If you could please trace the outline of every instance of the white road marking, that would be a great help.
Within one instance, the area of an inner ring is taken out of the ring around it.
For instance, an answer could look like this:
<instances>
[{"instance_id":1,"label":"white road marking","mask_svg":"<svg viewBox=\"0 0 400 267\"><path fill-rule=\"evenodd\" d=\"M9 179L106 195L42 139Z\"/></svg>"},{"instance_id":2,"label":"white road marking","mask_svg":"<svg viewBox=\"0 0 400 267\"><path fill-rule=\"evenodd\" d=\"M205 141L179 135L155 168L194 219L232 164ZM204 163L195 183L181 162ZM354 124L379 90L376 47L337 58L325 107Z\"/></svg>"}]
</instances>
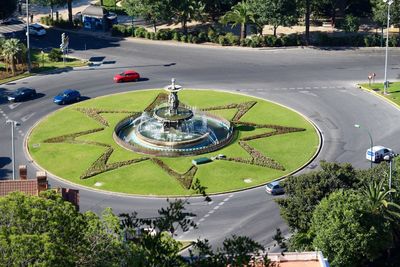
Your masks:
<instances>
[{"instance_id":1,"label":"white road marking","mask_svg":"<svg viewBox=\"0 0 400 267\"><path fill-rule=\"evenodd\" d=\"M22 117L21 120L23 122L27 121L29 119L34 115L35 115L35 112L34 112L32 113L31 113L27 115Z\"/></svg>"},{"instance_id":2,"label":"white road marking","mask_svg":"<svg viewBox=\"0 0 400 267\"><path fill-rule=\"evenodd\" d=\"M212 209L216 210L219 209L220 206L216 206Z\"/></svg>"},{"instance_id":3,"label":"white road marking","mask_svg":"<svg viewBox=\"0 0 400 267\"><path fill-rule=\"evenodd\" d=\"M214 210L211 210L207 213L210 214L214 213Z\"/></svg>"},{"instance_id":4,"label":"white road marking","mask_svg":"<svg viewBox=\"0 0 400 267\"><path fill-rule=\"evenodd\" d=\"M205 213L204 218L206 218L210 216L210 214L206 214Z\"/></svg>"},{"instance_id":5,"label":"white road marking","mask_svg":"<svg viewBox=\"0 0 400 267\"><path fill-rule=\"evenodd\" d=\"M206 218L201 218L199 221L199 222L203 222L205 219Z\"/></svg>"},{"instance_id":6,"label":"white road marking","mask_svg":"<svg viewBox=\"0 0 400 267\"><path fill-rule=\"evenodd\" d=\"M8 106L11 110L14 109L20 105L22 104L20 103L15 103L8 105Z\"/></svg>"},{"instance_id":7,"label":"white road marking","mask_svg":"<svg viewBox=\"0 0 400 267\"><path fill-rule=\"evenodd\" d=\"M311 95L312 96L317 97L317 95L308 91L299 91L299 92L307 95Z\"/></svg>"}]
</instances>

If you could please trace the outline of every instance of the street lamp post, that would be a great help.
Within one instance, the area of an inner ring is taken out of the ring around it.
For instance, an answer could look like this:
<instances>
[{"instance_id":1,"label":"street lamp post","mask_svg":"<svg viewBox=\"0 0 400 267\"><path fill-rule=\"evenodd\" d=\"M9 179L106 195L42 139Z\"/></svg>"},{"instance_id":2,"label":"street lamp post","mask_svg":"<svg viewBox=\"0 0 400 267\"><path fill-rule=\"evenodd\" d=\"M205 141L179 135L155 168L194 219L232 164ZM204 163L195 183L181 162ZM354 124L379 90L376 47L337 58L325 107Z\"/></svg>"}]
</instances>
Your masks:
<instances>
[{"instance_id":1,"label":"street lamp post","mask_svg":"<svg viewBox=\"0 0 400 267\"><path fill-rule=\"evenodd\" d=\"M29 0L26 0L26 28L27 46L27 63L28 73L32 72L31 71L31 66L30 51L30 47L29 30Z\"/></svg>"},{"instance_id":2,"label":"street lamp post","mask_svg":"<svg viewBox=\"0 0 400 267\"><path fill-rule=\"evenodd\" d=\"M12 143L11 141L12 147L12 175L14 181L15 179L15 154L14 137L14 127L17 126L18 126L18 122L11 120L7 120L6 122L7 124L11 124L11 133Z\"/></svg>"},{"instance_id":3,"label":"street lamp post","mask_svg":"<svg viewBox=\"0 0 400 267\"><path fill-rule=\"evenodd\" d=\"M393 2L393 0L384 0L382 1L388 5L387 14L387 32L386 41L385 60L384 79L384 94L387 94L388 85L387 76L388 55L389 34L390 20L390 7Z\"/></svg>"},{"instance_id":4,"label":"street lamp post","mask_svg":"<svg viewBox=\"0 0 400 267\"><path fill-rule=\"evenodd\" d=\"M367 133L370 139L370 152L373 153L373 142L371 134L368 130L368 129L360 127L362 126L358 124L355 124L354 127L356 128L360 128L364 129ZM371 161L370 161L371 163L370 168L372 168L372 153L371 156Z\"/></svg>"}]
</instances>

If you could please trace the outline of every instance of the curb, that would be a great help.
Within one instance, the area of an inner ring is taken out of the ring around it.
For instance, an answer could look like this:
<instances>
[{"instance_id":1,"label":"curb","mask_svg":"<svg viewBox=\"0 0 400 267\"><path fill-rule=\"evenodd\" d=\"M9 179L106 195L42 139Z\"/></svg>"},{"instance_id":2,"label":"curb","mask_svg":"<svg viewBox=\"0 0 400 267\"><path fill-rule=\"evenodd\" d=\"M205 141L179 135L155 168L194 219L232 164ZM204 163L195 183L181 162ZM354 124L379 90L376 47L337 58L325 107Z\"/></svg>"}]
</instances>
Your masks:
<instances>
[{"instance_id":1,"label":"curb","mask_svg":"<svg viewBox=\"0 0 400 267\"><path fill-rule=\"evenodd\" d=\"M45 172L51 176L51 178L55 179L72 186L93 192L122 197L139 198L156 199L179 198L185 198L189 197L194 198L203 198L203 196L197 195L169 195L165 196L145 195L117 192L100 189L78 184L65 179L54 174L45 169L33 160L29 152L28 140L32 132L37 125L54 113L66 108L71 107L69 106L56 110L46 115L39 120L30 128L25 136L23 144L23 151L28 161L34 165L38 169ZM298 168L289 173L270 181L244 188L221 192L209 193L208 196L217 196L239 192L255 189L263 186L268 183L278 180L282 180L306 168L318 155L322 149L323 145L323 137L321 131L314 122L303 114L289 107L279 103L259 97L241 93L224 90L213 90L211 91L223 92L240 95L248 96L275 104L290 110L298 114L311 124L314 128L318 136L319 141L318 148L310 159ZM95 99L116 95L133 93L129 91L108 95L100 96ZM146 91L159 90L161 89L145 89L139 91ZM211 89L200 89L190 88L193 90L201 90L206 91Z\"/></svg>"},{"instance_id":2,"label":"curb","mask_svg":"<svg viewBox=\"0 0 400 267\"><path fill-rule=\"evenodd\" d=\"M395 108L400 111L400 106L396 103L390 99L386 97L382 94L378 93L375 91L367 88L359 84L356 84L356 86L360 89L372 94L377 97L385 101L391 105Z\"/></svg>"}]
</instances>

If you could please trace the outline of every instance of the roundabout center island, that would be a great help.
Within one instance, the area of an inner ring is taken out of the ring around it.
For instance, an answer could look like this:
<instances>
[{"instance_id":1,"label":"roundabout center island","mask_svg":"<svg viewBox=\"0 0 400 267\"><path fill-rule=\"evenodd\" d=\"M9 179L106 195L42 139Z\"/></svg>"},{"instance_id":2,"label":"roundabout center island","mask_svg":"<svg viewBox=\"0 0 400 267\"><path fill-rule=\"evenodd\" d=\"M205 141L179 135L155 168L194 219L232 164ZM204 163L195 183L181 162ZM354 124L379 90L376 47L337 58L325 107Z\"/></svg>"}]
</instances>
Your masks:
<instances>
[{"instance_id":1,"label":"roundabout center island","mask_svg":"<svg viewBox=\"0 0 400 267\"><path fill-rule=\"evenodd\" d=\"M309 120L297 112L278 104L250 96L215 90L183 89L173 81L162 90L157 89L129 92L95 98L59 109L42 119L30 132L26 141L26 148L29 155L41 168L61 179L83 186L106 191L147 196L179 196L190 195L194 192L192 186L197 179L201 185L207 187L207 193L221 193L255 187L288 175L307 165L316 156L321 143L319 133ZM197 165L192 163L201 158L206 164Z\"/></svg>"}]
</instances>

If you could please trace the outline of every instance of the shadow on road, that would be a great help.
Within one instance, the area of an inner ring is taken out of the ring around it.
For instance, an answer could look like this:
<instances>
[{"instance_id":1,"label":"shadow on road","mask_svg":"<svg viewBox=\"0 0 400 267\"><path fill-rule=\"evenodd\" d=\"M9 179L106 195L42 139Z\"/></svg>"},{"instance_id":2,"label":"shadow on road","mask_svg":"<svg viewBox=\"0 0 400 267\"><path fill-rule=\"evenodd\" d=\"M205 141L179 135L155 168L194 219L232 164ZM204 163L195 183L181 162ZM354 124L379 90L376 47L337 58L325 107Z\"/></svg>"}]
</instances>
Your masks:
<instances>
[{"instance_id":1,"label":"shadow on road","mask_svg":"<svg viewBox=\"0 0 400 267\"><path fill-rule=\"evenodd\" d=\"M0 180L6 180L6 177L10 175L11 175L12 171L8 169L3 169L3 167L11 163L11 159L8 157L0 157Z\"/></svg>"}]
</instances>

